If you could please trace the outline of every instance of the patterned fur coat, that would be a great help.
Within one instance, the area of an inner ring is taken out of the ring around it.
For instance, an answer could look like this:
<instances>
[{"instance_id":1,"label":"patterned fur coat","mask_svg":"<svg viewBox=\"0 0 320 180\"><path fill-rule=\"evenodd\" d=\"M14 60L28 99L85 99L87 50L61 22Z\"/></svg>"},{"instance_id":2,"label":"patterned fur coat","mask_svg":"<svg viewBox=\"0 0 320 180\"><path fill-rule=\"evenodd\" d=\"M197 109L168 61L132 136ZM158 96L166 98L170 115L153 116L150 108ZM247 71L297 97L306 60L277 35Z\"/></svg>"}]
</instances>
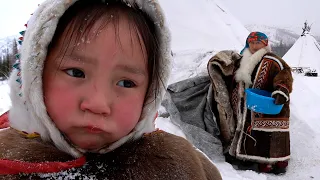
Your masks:
<instances>
[{"instance_id":1,"label":"patterned fur coat","mask_svg":"<svg viewBox=\"0 0 320 180\"><path fill-rule=\"evenodd\" d=\"M289 94L292 90L292 84L293 80L290 67L279 57L270 52L270 48L266 47L258 51L254 54L251 54L248 49L245 50L242 58L235 58L236 52L226 51L220 52L211 59L208 65L216 64L215 68L207 68L215 70L216 73L208 73L211 74L221 74L225 84L223 84L228 92L230 104L225 105L218 113L225 112L232 107L233 115L228 114L235 121L229 120L229 126L224 125L220 128L228 129L229 135L232 139L228 149L229 153L238 159L263 163L272 164L281 161L287 161L290 157L289 119L290 113L289 102ZM255 88L265 90L272 92L272 96L280 94L287 99L282 110L278 115L267 115L253 112L245 107L246 99L244 91L247 88Z\"/></svg>"}]
</instances>

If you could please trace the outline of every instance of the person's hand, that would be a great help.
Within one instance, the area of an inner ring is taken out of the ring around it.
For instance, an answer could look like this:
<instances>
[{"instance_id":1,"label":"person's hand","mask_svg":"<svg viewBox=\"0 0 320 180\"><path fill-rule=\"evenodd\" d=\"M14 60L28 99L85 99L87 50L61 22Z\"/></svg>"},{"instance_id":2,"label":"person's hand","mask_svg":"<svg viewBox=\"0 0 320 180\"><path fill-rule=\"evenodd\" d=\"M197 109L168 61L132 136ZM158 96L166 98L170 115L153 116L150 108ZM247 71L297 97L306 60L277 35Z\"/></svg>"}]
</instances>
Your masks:
<instances>
[{"instance_id":1,"label":"person's hand","mask_svg":"<svg viewBox=\"0 0 320 180\"><path fill-rule=\"evenodd\" d=\"M275 103L277 105L281 105L287 102L286 96L285 98L282 94L276 93L278 94L274 94L273 97L275 100L274 104Z\"/></svg>"}]
</instances>

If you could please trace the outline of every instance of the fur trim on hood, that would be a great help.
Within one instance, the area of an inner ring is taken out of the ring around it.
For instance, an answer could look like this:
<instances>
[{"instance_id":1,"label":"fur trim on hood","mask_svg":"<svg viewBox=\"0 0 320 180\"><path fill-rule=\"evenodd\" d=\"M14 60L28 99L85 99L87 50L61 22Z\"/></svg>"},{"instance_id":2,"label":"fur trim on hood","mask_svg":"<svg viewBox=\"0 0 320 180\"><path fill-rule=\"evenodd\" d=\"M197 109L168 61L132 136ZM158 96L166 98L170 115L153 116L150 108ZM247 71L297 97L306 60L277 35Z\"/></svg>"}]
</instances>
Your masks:
<instances>
[{"instance_id":1,"label":"fur trim on hood","mask_svg":"<svg viewBox=\"0 0 320 180\"><path fill-rule=\"evenodd\" d=\"M253 54L250 52L248 48L246 48L243 52L243 56L241 60L239 69L236 71L235 78L236 81L239 82L241 81L245 83L248 88L252 83L251 76L253 71L256 66L261 60L263 56L269 52L271 52L271 50L270 46L267 46L259 50Z\"/></svg>"},{"instance_id":2,"label":"fur trim on hood","mask_svg":"<svg viewBox=\"0 0 320 180\"><path fill-rule=\"evenodd\" d=\"M30 133L36 132L40 134L42 139L46 141L51 141L61 150L75 157L81 156L84 150L78 148L69 143L64 137L47 114L46 107L44 101L42 84L42 75L44 64L47 54L47 48L53 37L60 18L68 8L74 4L77 0L47 0L41 4L28 22L28 26L24 38L23 44L20 50L20 66L13 70L9 80L9 84L11 88L10 96L12 101L12 107L9 113L10 124L13 128ZM140 120L131 133L107 147L96 151L100 153L105 153L113 150L120 146L129 140L140 138L145 133L153 132L155 128L153 122L162 99L165 93L166 87L168 81L171 68L171 59L170 34L165 21L164 14L157 0L147 1L149 0L121 0L131 7L129 4L136 3L142 11L146 12L151 18L156 26L156 34L160 40L160 55L159 59L161 80L160 80L158 96L154 100L154 88L155 84L151 84L149 95L146 100L147 104L143 108ZM22 81L22 86L17 81ZM109 0L103 0L107 3Z\"/></svg>"}]
</instances>

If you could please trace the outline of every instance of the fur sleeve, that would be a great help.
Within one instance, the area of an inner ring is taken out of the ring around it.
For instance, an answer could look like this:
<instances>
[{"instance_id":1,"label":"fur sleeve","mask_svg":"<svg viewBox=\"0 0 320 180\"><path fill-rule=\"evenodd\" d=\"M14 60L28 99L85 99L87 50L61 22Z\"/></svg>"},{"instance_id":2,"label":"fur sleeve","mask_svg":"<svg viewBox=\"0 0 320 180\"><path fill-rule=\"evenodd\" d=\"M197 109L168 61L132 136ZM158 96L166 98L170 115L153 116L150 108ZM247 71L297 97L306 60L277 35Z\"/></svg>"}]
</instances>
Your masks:
<instances>
[{"instance_id":1,"label":"fur sleeve","mask_svg":"<svg viewBox=\"0 0 320 180\"><path fill-rule=\"evenodd\" d=\"M291 68L281 59L280 58L281 67L278 63L279 68L279 72L277 73L276 74L273 80L273 86L274 90L272 94L272 96L275 94L280 94L284 96L287 100L288 102L289 98L289 95L292 91L293 78L291 72Z\"/></svg>"}]
</instances>

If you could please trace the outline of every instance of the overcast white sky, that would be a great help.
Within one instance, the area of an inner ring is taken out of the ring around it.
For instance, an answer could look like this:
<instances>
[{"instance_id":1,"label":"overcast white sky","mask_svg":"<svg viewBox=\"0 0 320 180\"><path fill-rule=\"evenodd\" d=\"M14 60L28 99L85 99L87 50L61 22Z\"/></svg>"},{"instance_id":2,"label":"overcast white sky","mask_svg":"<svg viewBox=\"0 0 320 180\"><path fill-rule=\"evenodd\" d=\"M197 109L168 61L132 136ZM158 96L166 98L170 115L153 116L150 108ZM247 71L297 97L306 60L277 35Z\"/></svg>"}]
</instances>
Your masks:
<instances>
[{"instance_id":1,"label":"overcast white sky","mask_svg":"<svg viewBox=\"0 0 320 180\"><path fill-rule=\"evenodd\" d=\"M0 0L0 38L4 38L4 37L18 34L20 31L25 30L24 23L25 25L31 16L30 14L34 12L34 11L37 7L39 3L43 2L45 0Z\"/></svg>"},{"instance_id":2,"label":"overcast white sky","mask_svg":"<svg viewBox=\"0 0 320 180\"><path fill-rule=\"evenodd\" d=\"M313 23L312 30L314 34L320 35L320 0L267 0L263 1L259 0L220 0L228 7L232 14L242 22L242 24L261 24L277 26L281 27L285 26L302 27L304 21L307 20L311 23ZM0 0L0 38L17 34L19 31L24 30L24 25L30 17L30 15L36 8L38 4L45 0Z\"/></svg>"},{"instance_id":3,"label":"overcast white sky","mask_svg":"<svg viewBox=\"0 0 320 180\"><path fill-rule=\"evenodd\" d=\"M241 21L243 25L250 24L261 24L270 25L278 27L297 27L301 28L306 19L309 23L313 23L311 31L314 34L320 35L320 0L267 0L263 1L259 0L221 0L227 7L236 18Z\"/></svg>"}]
</instances>

